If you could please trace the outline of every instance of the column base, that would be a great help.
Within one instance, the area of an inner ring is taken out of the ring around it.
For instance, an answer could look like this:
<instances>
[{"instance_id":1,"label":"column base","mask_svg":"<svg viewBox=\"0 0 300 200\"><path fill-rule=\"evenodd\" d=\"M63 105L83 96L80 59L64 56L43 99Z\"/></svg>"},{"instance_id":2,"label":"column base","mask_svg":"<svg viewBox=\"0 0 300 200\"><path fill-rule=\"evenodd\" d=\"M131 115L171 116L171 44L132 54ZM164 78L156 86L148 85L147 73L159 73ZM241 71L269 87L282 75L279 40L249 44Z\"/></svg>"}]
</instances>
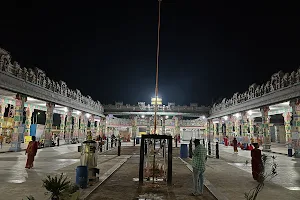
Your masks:
<instances>
[{"instance_id":1,"label":"column base","mask_svg":"<svg viewBox=\"0 0 300 200\"><path fill-rule=\"evenodd\" d=\"M47 147L51 147L52 141L48 139L45 139L44 142L44 148Z\"/></svg>"},{"instance_id":2,"label":"column base","mask_svg":"<svg viewBox=\"0 0 300 200\"><path fill-rule=\"evenodd\" d=\"M263 145L263 150L262 151L266 152L270 152L271 150L271 144L263 144L262 147Z\"/></svg>"},{"instance_id":3,"label":"column base","mask_svg":"<svg viewBox=\"0 0 300 200\"><path fill-rule=\"evenodd\" d=\"M21 143L19 142L11 142L11 147L9 149L10 152L17 152L21 151Z\"/></svg>"}]
</instances>

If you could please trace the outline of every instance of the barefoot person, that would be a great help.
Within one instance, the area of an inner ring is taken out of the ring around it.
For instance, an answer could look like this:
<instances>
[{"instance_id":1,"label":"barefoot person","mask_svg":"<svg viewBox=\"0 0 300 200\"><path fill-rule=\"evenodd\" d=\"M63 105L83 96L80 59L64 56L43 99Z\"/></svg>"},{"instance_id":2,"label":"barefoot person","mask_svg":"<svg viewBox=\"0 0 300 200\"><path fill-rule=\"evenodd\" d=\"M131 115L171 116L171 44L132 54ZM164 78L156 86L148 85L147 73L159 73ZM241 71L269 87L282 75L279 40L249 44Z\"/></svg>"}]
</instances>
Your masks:
<instances>
[{"instance_id":1,"label":"barefoot person","mask_svg":"<svg viewBox=\"0 0 300 200\"><path fill-rule=\"evenodd\" d=\"M195 145L195 149L193 153L192 162L193 172L194 190L195 191L191 194L194 196L202 195L203 193L203 187L204 177L205 165L207 158L207 153L206 149L203 144L200 144L200 140L199 139L195 139L194 141Z\"/></svg>"},{"instance_id":2,"label":"barefoot person","mask_svg":"<svg viewBox=\"0 0 300 200\"><path fill-rule=\"evenodd\" d=\"M27 160L25 168L28 168L29 169L33 167L34 158L36 155L38 147L38 145L36 141L36 137L34 136L32 136L32 141L30 141L26 150L25 154L27 154Z\"/></svg>"},{"instance_id":3,"label":"barefoot person","mask_svg":"<svg viewBox=\"0 0 300 200\"><path fill-rule=\"evenodd\" d=\"M260 151L258 143L253 143L254 147L254 148L255 149L251 150L251 154L252 160L251 159L252 169L252 173L253 179L259 181L259 177L262 169L262 164L261 153L261 149Z\"/></svg>"}]
</instances>

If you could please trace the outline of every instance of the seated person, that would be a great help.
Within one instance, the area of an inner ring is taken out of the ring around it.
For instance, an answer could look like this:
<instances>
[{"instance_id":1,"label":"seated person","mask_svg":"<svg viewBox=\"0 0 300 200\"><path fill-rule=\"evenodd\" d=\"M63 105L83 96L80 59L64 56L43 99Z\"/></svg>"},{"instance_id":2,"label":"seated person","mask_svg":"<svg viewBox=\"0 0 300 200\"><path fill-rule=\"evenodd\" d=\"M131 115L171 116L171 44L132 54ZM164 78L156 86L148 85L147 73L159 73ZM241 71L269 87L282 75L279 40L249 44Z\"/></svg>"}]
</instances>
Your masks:
<instances>
[{"instance_id":1,"label":"seated person","mask_svg":"<svg viewBox=\"0 0 300 200\"><path fill-rule=\"evenodd\" d=\"M253 145L251 143L248 147L248 151L249 149L250 151L254 149Z\"/></svg>"}]
</instances>

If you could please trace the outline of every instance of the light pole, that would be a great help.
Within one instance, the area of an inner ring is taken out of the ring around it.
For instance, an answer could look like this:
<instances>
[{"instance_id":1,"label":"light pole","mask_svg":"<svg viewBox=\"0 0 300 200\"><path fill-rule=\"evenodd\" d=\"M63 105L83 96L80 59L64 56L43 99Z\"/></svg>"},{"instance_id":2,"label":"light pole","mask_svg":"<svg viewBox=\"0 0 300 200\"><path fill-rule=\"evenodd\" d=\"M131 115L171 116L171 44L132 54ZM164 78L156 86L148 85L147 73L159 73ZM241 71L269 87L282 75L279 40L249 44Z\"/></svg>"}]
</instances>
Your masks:
<instances>
[{"instance_id":1,"label":"light pole","mask_svg":"<svg viewBox=\"0 0 300 200\"><path fill-rule=\"evenodd\" d=\"M159 5L158 8L158 23L157 40L157 48L156 65L156 79L155 96L155 104L154 121L154 134L156 134L157 124L157 108L158 92L158 78L159 64L159 60L160 44L160 17L161 5L161 1L163 0L158 0Z\"/></svg>"}]
</instances>

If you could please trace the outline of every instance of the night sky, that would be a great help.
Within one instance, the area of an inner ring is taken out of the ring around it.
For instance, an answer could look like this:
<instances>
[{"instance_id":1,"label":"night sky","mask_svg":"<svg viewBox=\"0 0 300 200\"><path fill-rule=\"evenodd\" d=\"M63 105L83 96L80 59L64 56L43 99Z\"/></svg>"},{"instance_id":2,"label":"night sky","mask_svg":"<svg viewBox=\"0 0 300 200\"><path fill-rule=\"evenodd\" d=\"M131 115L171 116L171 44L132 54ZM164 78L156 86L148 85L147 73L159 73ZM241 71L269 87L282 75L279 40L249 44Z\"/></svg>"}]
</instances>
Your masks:
<instances>
[{"instance_id":1,"label":"night sky","mask_svg":"<svg viewBox=\"0 0 300 200\"><path fill-rule=\"evenodd\" d=\"M157 0L130 0L98 1L94 5L86 1L51 1L47 3L43 1L22 1L18 3L12 1L1 2L0 23L0 46L10 52L14 60L27 67L37 67L45 71L48 76L57 81L64 80L71 89L79 88L84 95L89 95L94 99L106 104L121 100L125 103L135 104L139 101L150 103L150 99L154 94L155 84L157 25ZM159 94L163 99L163 103L174 102L181 105L193 102L200 104L209 105L220 98L232 96L234 92L243 92L253 83L262 83L267 81L272 74L280 70L290 72L299 68L300 58L300 19L297 5L288 5L286 0L283 4L269 3L265 4L253 2L228 4L229 1L169 0L163 0L162 5L161 45L159 81Z\"/></svg>"}]
</instances>

